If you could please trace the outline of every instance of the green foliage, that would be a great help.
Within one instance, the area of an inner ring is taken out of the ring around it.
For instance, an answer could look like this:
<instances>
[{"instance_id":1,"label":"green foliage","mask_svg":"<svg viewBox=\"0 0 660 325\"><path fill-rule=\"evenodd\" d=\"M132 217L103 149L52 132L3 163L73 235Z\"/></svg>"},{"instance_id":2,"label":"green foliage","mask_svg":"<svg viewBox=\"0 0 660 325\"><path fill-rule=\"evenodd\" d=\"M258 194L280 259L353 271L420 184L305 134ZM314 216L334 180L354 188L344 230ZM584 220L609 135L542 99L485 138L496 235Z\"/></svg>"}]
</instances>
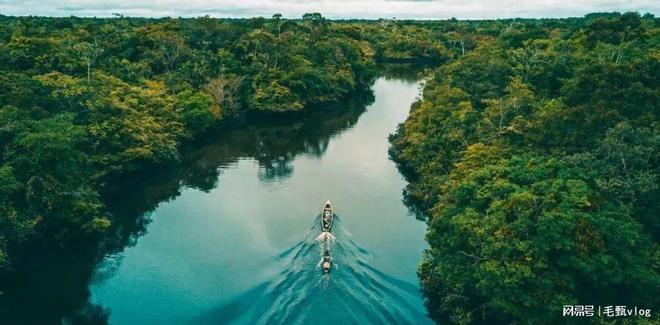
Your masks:
<instances>
[{"instance_id":1,"label":"green foliage","mask_svg":"<svg viewBox=\"0 0 660 325\"><path fill-rule=\"evenodd\" d=\"M92 148L96 154L93 160L101 173L130 171L135 170L146 163L160 163L178 160L178 141L186 134L179 115L175 110L173 97L167 94L164 85L158 82L147 82L141 87L132 86L124 83L112 77L103 77L102 82L111 86L106 93L102 93L96 100L88 102L90 111L94 113L94 119L90 120L89 131Z\"/></svg>"},{"instance_id":2,"label":"green foliage","mask_svg":"<svg viewBox=\"0 0 660 325\"><path fill-rule=\"evenodd\" d=\"M0 198L4 201L20 188L20 184L15 177L13 169L11 166L2 166L0 169Z\"/></svg>"},{"instance_id":3,"label":"green foliage","mask_svg":"<svg viewBox=\"0 0 660 325\"><path fill-rule=\"evenodd\" d=\"M451 177L442 196L433 209L428 237L431 248L426 254L419 273L427 295L446 297L439 300L431 300L430 307L435 316L457 322L476 322L484 317L490 321L518 319L531 323L561 320L561 305L585 302L607 305L613 301L644 305L655 299L648 288L657 287L660 279L653 268L653 245L627 207L608 202L590 181L588 172L572 167L555 159L537 158L533 156L514 156L479 168L459 166L456 171L460 178Z\"/></svg>"},{"instance_id":4,"label":"green foliage","mask_svg":"<svg viewBox=\"0 0 660 325\"><path fill-rule=\"evenodd\" d=\"M22 173L28 172L29 174L36 173L43 169L47 169L51 173L64 176L74 175L79 161L84 159L79 147L85 135L83 128L73 123L74 115L69 113L63 113L50 118L29 122L27 130L18 134L13 147L10 147L7 157L10 162L18 160L22 163L15 167L20 168Z\"/></svg>"},{"instance_id":5,"label":"green foliage","mask_svg":"<svg viewBox=\"0 0 660 325\"><path fill-rule=\"evenodd\" d=\"M391 139L391 154L411 182L405 192L407 201L429 219L428 239L430 246L418 271L431 316L439 322L474 323L561 323L561 306L568 304L614 305L619 304L654 306L660 302L652 289L660 286L658 233L660 192L658 188L659 113L660 93L658 86L657 19L632 13L592 17L562 25L552 21L513 23L503 30L489 29L488 36L476 37L473 48L437 70L425 86L421 100L413 105L410 116Z\"/></svg>"},{"instance_id":6,"label":"green foliage","mask_svg":"<svg viewBox=\"0 0 660 325\"><path fill-rule=\"evenodd\" d=\"M190 90L186 90L176 95L176 110L180 113L187 130L190 130L195 133L192 135L197 135L209 129L221 116L221 108L214 104L213 97L207 93L199 92L194 92Z\"/></svg>"},{"instance_id":7,"label":"green foliage","mask_svg":"<svg viewBox=\"0 0 660 325\"><path fill-rule=\"evenodd\" d=\"M287 87L283 86L276 81L271 81L270 83L263 85L255 85L254 96L250 102L251 106L260 111L272 112L293 111L299 111L304 107L295 94L292 93Z\"/></svg>"},{"instance_id":8,"label":"green foliage","mask_svg":"<svg viewBox=\"0 0 660 325\"><path fill-rule=\"evenodd\" d=\"M458 42L463 35L453 34L457 39L450 41L446 34L435 32L432 26L422 24L418 24L407 21L397 21L381 20L376 24L365 26L368 32L364 33L364 37L368 39L375 49L376 59L382 62L417 63L440 63L445 61L453 55L448 48ZM438 27L444 27L446 22L437 22Z\"/></svg>"},{"instance_id":9,"label":"green foliage","mask_svg":"<svg viewBox=\"0 0 660 325\"><path fill-rule=\"evenodd\" d=\"M50 109L57 109L57 111L69 111L74 112L79 108L84 105L84 102L91 93L90 88L79 79L68 75L57 72L52 72L47 74L35 76L34 79L40 82L43 87L48 91L50 102Z\"/></svg>"}]
</instances>

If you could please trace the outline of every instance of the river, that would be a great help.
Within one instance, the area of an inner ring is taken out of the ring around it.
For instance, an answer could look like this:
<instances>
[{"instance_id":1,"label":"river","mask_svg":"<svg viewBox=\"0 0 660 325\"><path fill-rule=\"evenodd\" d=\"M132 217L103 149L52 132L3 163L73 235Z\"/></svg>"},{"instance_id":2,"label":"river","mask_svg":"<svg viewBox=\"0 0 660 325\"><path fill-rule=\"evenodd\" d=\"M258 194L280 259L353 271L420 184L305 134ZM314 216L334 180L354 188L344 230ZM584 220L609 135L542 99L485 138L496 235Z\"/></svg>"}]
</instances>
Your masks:
<instances>
[{"instance_id":1,"label":"river","mask_svg":"<svg viewBox=\"0 0 660 325\"><path fill-rule=\"evenodd\" d=\"M90 302L103 308L112 324L207 324L227 323L248 324L429 323L415 272L426 244L424 240L425 224L412 216L401 200L405 182L388 156L388 137L407 116L410 105L419 93L419 81L379 77L370 93L344 103L345 107L330 107L321 112L303 117L279 117L219 134L219 139L190 154L185 168L180 168L164 181L138 180L112 197L116 215L135 220L134 212L143 214L137 223L133 221L128 247L108 256L97 265L90 280ZM335 266L327 276L318 267L322 247L315 237L319 234L318 215L326 199L332 200L338 219L333 229L336 239L329 245Z\"/></svg>"}]
</instances>

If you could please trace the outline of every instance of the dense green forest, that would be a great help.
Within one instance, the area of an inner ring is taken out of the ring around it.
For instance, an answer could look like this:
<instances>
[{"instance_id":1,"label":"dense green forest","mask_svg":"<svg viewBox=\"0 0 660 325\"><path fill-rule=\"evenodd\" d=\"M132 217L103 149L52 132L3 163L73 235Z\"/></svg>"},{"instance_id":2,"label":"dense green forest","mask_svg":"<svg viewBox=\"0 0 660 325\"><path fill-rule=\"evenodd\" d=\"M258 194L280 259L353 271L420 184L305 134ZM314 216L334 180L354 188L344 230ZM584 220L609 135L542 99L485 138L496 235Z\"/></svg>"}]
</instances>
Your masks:
<instances>
[{"instance_id":1,"label":"dense green forest","mask_svg":"<svg viewBox=\"0 0 660 325\"><path fill-rule=\"evenodd\" d=\"M421 99L413 105L410 116L391 138L391 154L411 182L406 190L406 201L428 219L427 239L430 246L418 271L431 317L438 322L487 323L522 321L526 323L560 323L562 304L621 305L657 308L660 283L659 208L660 88L660 30L656 17L627 14L589 15L582 20L560 21L513 22L496 33L474 31L469 51L435 70L426 82Z\"/></svg>"},{"instance_id":2,"label":"dense green forest","mask_svg":"<svg viewBox=\"0 0 660 325\"><path fill-rule=\"evenodd\" d=\"M438 322L487 323L519 320L546 323L559 318L562 304L625 304L648 308L659 306L655 288L660 287L658 156L660 136L658 123L660 36L656 17L613 13L566 19L453 21L329 21L319 14L307 14L300 18L215 19L207 17L189 19L0 17L0 278L36 261L40 246L65 250L82 242L103 246L103 238L113 234L119 213L110 212L101 194L119 178L135 176L150 168L175 165L195 142L220 135L215 129L241 128L248 114L275 119L313 113L313 119L327 117L320 104L339 101L366 90L388 62L426 64L429 68L421 99L413 105L410 116L392 137L391 155L410 182L404 196L408 205L429 221L429 249L418 271L431 317ZM287 173L274 166L271 173ZM339 118L333 128L347 123Z\"/></svg>"}]
</instances>

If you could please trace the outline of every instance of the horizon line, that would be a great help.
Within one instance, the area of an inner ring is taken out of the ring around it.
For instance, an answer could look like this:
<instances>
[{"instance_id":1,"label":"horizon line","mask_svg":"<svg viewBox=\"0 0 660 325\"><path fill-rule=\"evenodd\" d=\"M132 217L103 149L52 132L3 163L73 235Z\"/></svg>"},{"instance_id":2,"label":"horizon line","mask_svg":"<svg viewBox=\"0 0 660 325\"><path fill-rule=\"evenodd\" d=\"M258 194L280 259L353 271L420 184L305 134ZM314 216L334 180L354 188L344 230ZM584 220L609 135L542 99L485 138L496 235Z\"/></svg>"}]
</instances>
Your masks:
<instances>
[{"instance_id":1,"label":"horizon line","mask_svg":"<svg viewBox=\"0 0 660 325\"><path fill-rule=\"evenodd\" d=\"M451 20L474 21L499 20L504 20L527 19L531 20L552 19L570 19L583 18L588 15L601 14L622 14L630 12L637 13L641 16L651 15L655 19L657 14L651 11L635 10L622 10L620 11L597 11L587 12L581 15L533 16L508 16L474 17L464 18L455 16L449 17L370 17L349 17L333 15L326 16L321 13L325 19L335 21L358 20L372 21L387 20L416 21L444 21ZM203 13L187 15L155 15L151 16L147 15L134 15L115 12L105 15L88 15L82 14L61 15L57 14L51 15L29 14L5 14L0 11L0 16L15 18L70 18L93 19L124 19L128 18L143 19L197 19L201 18L224 19L255 19L257 18L270 19L279 12L268 15L216 15L209 13ZM281 19L294 20L301 20L303 15L293 16L282 15Z\"/></svg>"}]
</instances>

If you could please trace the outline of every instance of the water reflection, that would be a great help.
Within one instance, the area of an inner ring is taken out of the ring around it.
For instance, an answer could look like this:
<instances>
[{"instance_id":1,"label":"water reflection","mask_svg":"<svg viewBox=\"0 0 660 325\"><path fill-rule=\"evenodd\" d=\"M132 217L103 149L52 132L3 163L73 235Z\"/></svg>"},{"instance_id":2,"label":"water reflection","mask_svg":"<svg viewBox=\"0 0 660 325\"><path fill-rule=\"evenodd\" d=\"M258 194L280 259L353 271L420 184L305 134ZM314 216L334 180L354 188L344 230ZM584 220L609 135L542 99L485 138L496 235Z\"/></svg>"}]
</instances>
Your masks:
<instances>
[{"instance_id":1,"label":"water reflection","mask_svg":"<svg viewBox=\"0 0 660 325\"><path fill-rule=\"evenodd\" d=\"M221 140L213 144L206 146L200 151L193 155L197 163L191 168L200 168L206 171L210 171L209 167L220 162L227 164L234 162L241 157L250 157L258 161L261 168L259 176L264 181L288 177L293 171L290 163L298 155L303 154L320 157L325 151L331 138L354 125L367 106L373 102L374 98L372 91L364 91L356 94L340 105L326 105L308 114L280 116L276 115L251 117L250 126L217 135ZM187 185L205 190L213 188L216 184L204 183L197 179L183 178ZM218 178L200 171L194 171L202 175L207 175L203 180L214 180Z\"/></svg>"},{"instance_id":2,"label":"water reflection","mask_svg":"<svg viewBox=\"0 0 660 325\"><path fill-rule=\"evenodd\" d=\"M73 324L102 324L107 322L109 312L102 307L89 302L90 295L89 284L93 276L93 271L97 262L102 260L105 251L97 248L98 241L88 239L81 241L80 246L75 250L63 252L52 247L44 246L35 249L35 258L15 266L15 271L2 279L2 285L3 291L0 297L0 324L58 324L62 322Z\"/></svg>"},{"instance_id":3,"label":"water reflection","mask_svg":"<svg viewBox=\"0 0 660 325\"><path fill-rule=\"evenodd\" d=\"M379 76L388 80L401 80L409 82L415 82L424 78L424 76L429 74L433 72L434 67L427 65L405 64L401 64L387 63L379 66Z\"/></svg>"},{"instance_id":4,"label":"water reflection","mask_svg":"<svg viewBox=\"0 0 660 325\"><path fill-rule=\"evenodd\" d=\"M338 105L326 105L310 113L296 115L251 117L248 124L208 135L206 144L186 154L183 162L175 166L130 178L108 190L104 197L114 221L111 235L102 241L92 238L82 239L65 251L43 244L33 248L34 257L15 267L15 271L0 280L0 323L5 324L100 324L107 323L109 311L103 307L90 302L89 283L111 276L121 261L103 258L134 245L137 239L145 234L150 220L148 214L160 204L179 196L183 188L190 187L206 191L216 188L219 176L224 167L236 163L241 157L249 157L258 161L260 167L258 176L261 181L272 181L290 176L293 172L291 161L300 154L315 156L323 155L331 138L355 124L367 105L374 101L373 94L369 89L355 94L351 99Z\"/></svg>"}]
</instances>

